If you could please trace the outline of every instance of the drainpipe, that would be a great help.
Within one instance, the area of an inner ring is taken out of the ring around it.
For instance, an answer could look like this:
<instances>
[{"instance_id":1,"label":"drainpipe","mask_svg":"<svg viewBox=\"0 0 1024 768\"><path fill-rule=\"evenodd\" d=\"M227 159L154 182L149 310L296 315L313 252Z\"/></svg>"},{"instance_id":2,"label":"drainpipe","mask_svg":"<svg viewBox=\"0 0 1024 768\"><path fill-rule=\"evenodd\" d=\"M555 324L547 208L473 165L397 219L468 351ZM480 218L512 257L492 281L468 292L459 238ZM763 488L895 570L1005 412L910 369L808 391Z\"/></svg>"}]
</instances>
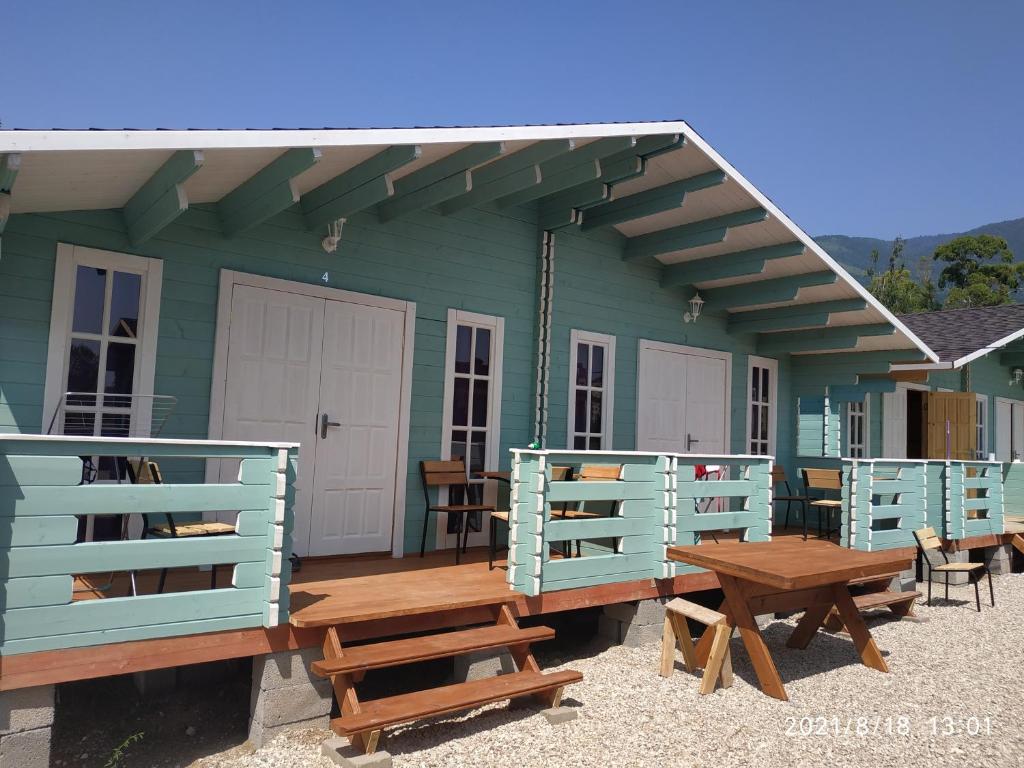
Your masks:
<instances>
[{"instance_id":1,"label":"drainpipe","mask_svg":"<svg viewBox=\"0 0 1024 768\"><path fill-rule=\"evenodd\" d=\"M541 232L539 245L537 310L535 336L537 345L536 356L534 442L539 449L546 446L551 343L551 322L553 305L554 259L554 245L555 237L553 232L545 230Z\"/></svg>"}]
</instances>

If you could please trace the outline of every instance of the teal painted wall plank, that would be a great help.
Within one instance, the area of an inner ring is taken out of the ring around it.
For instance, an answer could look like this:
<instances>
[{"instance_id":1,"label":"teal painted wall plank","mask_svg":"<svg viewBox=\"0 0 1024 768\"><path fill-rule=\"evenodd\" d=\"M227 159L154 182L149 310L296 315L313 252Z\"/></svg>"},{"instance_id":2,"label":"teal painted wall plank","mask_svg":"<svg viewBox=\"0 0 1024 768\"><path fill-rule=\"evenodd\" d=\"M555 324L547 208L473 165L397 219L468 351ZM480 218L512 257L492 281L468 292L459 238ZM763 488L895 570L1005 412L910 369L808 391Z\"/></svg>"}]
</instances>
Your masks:
<instances>
[{"instance_id":1,"label":"teal painted wall plank","mask_svg":"<svg viewBox=\"0 0 1024 768\"><path fill-rule=\"evenodd\" d=\"M58 605L70 603L72 599L73 579L71 575L53 575L55 576L7 579L0 581L0 610L29 607Z\"/></svg>"}]
</instances>

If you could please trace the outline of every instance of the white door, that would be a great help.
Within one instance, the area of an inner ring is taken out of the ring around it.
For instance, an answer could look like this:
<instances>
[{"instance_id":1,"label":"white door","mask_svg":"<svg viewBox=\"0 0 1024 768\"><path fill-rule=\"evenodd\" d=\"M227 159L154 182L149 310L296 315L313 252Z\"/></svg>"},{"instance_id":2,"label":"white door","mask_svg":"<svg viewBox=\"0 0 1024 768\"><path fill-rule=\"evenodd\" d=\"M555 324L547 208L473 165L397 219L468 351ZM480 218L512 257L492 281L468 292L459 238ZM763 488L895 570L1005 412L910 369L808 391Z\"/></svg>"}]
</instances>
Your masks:
<instances>
[{"instance_id":1,"label":"white door","mask_svg":"<svg viewBox=\"0 0 1024 768\"><path fill-rule=\"evenodd\" d=\"M898 384L894 392L883 394L883 458L901 459L906 457L907 452L908 390L906 386Z\"/></svg>"},{"instance_id":2,"label":"white door","mask_svg":"<svg viewBox=\"0 0 1024 768\"><path fill-rule=\"evenodd\" d=\"M639 348L638 367L637 450L709 454L723 454L728 452L728 407L730 354L713 351L642 341Z\"/></svg>"},{"instance_id":3,"label":"white door","mask_svg":"<svg viewBox=\"0 0 1024 768\"><path fill-rule=\"evenodd\" d=\"M996 457L998 461L1004 462L1012 460L1012 433L1011 429L1013 413L1013 409L1011 401L999 398L995 399L995 431Z\"/></svg>"},{"instance_id":4,"label":"white door","mask_svg":"<svg viewBox=\"0 0 1024 768\"><path fill-rule=\"evenodd\" d=\"M318 555L389 551L391 547L395 495L396 467L403 354L404 312L336 301L326 302L319 412L331 425L318 431L309 554Z\"/></svg>"},{"instance_id":5,"label":"white door","mask_svg":"<svg viewBox=\"0 0 1024 768\"><path fill-rule=\"evenodd\" d=\"M232 294L223 436L227 440L301 442L304 448L312 443L319 398L323 328L323 300L301 295L236 285ZM296 483L294 546L298 554L305 555L309 537L309 517L314 460L313 451L301 450L299 456L298 479ZM237 478L238 460L221 462L220 482L234 482ZM224 521L233 523L235 515L231 512Z\"/></svg>"},{"instance_id":6,"label":"white door","mask_svg":"<svg viewBox=\"0 0 1024 768\"><path fill-rule=\"evenodd\" d=\"M405 311L235 283L231 295L223 407L223 439L300 442L298 476L295 489L293 547L297 555L329 555L390 550L397 499L400 413L402 409ZM222 461L219 472L220 482L231 482L237 478L238 461ZM334 423L321 438L321 413Z\"/></svg>"}]
</instances>

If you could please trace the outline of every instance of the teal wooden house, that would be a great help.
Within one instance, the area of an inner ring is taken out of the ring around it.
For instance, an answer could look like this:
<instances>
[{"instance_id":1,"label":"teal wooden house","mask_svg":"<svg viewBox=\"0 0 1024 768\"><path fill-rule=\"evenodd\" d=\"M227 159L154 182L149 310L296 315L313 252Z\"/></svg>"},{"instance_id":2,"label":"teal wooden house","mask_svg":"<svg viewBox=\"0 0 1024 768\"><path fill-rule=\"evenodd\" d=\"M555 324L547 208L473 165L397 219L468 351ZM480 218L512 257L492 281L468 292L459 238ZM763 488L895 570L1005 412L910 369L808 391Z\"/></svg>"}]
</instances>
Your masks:
<instances>
[{"instance_id":1,"label":"teal wooden house","mask_svg":"<svg viewBox=\"0 0 1024 768\"><path fill-rule=\"evenodd\" d=\"M1024 429L1015 345L966 362L941 355L918 318L896 318L685 122L351 130L0 131L0 494L3 620L1 689L75 679L62 654L90 653L122 672L153 667L144 645L168 638L208 638L188 659L228 658L320 644L299 576L337 567L336 591L343 595L348 555L418 556L421 543L447 561L460 538L458 516L425 515L419 462L463 457L484 502L509 511L507 564L480 577L484 594L496 580L526 613L560 609L557 596L576 590L575 606L658 595L653 578L675 593L708 586L707 575L668 562L664 547L726 529L746 540L766 540L780 520L772 505L772 466L781 465L795 482L802 466L842 466L846 476L843 544L860 547L908 546L911 526L947 516L924 459L936 460L936 481L989 488L986 535L1002 535L1003 468ZM910 427L923 387L979 393L972 456L913 454L928 438ZM601 484L553 478L552 466L617 465L621 482ZM188 590L127 589L128 573L193 573ZM225 535L140 538L142 531L172 522L226 525ZM574 501L614 509L601 519L553 520L551 509ZM487 547L492 518L469 518L468 546ZM555 558L555 543L587 541L582 557ZM138 481L143 459L155 463L162 483ZM509 486L476 476L480 471L510 472ZM953 521L945 535L963 538L972 526Z\"/></svg>"}]
</instances>

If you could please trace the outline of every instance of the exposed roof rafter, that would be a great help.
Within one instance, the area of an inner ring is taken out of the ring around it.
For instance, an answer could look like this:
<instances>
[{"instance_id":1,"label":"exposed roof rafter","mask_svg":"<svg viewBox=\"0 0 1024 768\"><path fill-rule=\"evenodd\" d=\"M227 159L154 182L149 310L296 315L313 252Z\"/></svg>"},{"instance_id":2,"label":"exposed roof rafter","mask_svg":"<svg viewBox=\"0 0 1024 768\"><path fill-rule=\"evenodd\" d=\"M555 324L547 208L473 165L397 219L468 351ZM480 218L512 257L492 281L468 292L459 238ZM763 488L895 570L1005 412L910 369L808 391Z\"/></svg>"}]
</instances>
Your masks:
<instances>
[{"instance_id":1,"label":"exposed roof rafter","mask_svg":"<svg viewBox=\"0 0 1024 768\"><path fill-rule=\"evenodd\" d=\"M804 244L797 242L767 246L726 254L667 265L662 273L661 284L665 287L692 285L699 282L709 282L713 280L759 275L764 271L767 261L798 256L804 252Z\"/></svg>"},{"instance_id":2,"label":"exposed roof rafter","mask_svg":"<svg viewBox=\"0 0 1024 768\"><path fill-rule=\"evenodd\" d=\"M162 230L188 209L188 199L182 184L204 164L203 152L196 150L178 150L154 174L151 178L140 187L123 208L123 215L129 238L133 245L141 245Z\"/></svg>"},{"instance_id":3,"label":"exposed roof rafter","mask_svg":"<svg viewBox=\"0 0 1024 768\"><path fill-rule=\"evenodd\" d=\"M751 282L707 290L703 295L710 309L723 309L734 310L740 308L794 301L802 288L806 288L834 284L838 279L838 275L831 271L821 271Z\"/></svg>"},{"instance_id":4,"label":"exposed roof rafter","mask_svg":"<svg viewBox=\"0 0 1024 768\"><path fill-rule=\"evenodd\" d=\"M731 333L751 333L781 331L827 325L833 314L865 310L868 305L865 300L857 298L836 300L771 308L735 314L730 317L728 328Z\"/></svg>"},{"instance_id":5,"label":"exposed roof rafter","mask_svg":"<svg viewBox=\"0 0 1024 768\"><path fill-rule=\"evenodd\" d=\"M583 218L581 229L586 230L604 226L609 226L671 210L683 205L686 195L692 192L721 184L726 180L726 175L720 171L712 171L686 179L673 182L606 203L589 210Z\"/></svg>"},{"instance_id":6,"label":"exposed roof rafter","mask_svg":"<svg viewBox=\"0 0 1024 768\"><path fill-rule=\"evenodd\" d=\"M763 334L758 337L757 349L759 354L779 354L834 349L854 349L859 338L873 336L887 336L896 334L896 329L888 323L880 324L839 326L799 331Z\"/></svg>"},{"instance_id":7,"label":"exposed roof rafter","mask_svg":"<svg viewBox=\"0 0 1024 768\"><path fill-rule=\"evenodd\" d=\"M230 237L256 226L298 202L300 198L293 179L316 164L321 156L321 150L314 148L295 148L285 152L221 199L217 206L225 235Z\"/></svg>"},{"instance_id":8,"label":"exposed roof rafter","mask_svg":"<svg viewBox=\"0 0 1024 768\"><path fill-rule=\"evenodd\" d=\"M624 250L623 259L632 260L680 251L709 244L723 241L729 228L739 227L764 221L768 218L768 212L763 208L757 207L677 226L630 238L627 242Z\"/></svg>"}]
</instances>

